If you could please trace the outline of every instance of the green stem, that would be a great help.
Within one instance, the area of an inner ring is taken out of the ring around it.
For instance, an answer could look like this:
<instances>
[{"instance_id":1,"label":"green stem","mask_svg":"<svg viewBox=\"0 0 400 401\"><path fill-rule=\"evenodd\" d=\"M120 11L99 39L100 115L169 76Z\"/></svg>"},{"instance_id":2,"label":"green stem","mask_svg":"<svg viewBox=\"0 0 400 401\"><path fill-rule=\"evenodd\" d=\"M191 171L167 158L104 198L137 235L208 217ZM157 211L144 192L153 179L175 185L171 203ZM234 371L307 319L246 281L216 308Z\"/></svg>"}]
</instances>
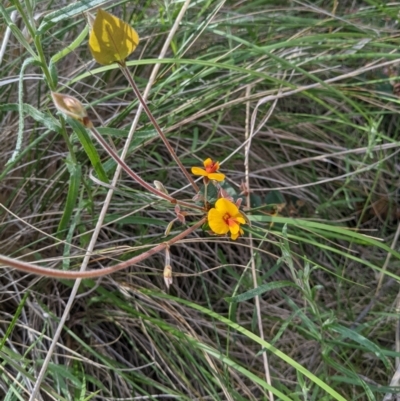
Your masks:
<instances>
[{"instance_id":1,"label":"green stem","mask_svg":"<svg viewBox=\"0 0 400 401\"><path fill-rule=\"evenodd\" d=\"M40 64L43 73L46 79L47 84L51 91L55 91L55 84L52 79L50 72L48 68L42 46L41 41L40 35L36 35L36 28L33 24L34 20L31 25L31 21L26 14L21 5L19 1L12 2L20 14L32 38L34 38L34 41L37 53L36 58ZM67 134L64 121L61 118L62 129L61 131L69 152L71 156L71 160L76 163L75 155L73 151L73 147ZM28 11L33 18L32 14L32 10L29 3L28 7Z\"/></svg>"},{"instance_id":2,"label":"green stem","mask_svg":"<svg viewBox=\"0 0 400 401\"><path fill-rule=\"evenodd\" d=\"M34 40L36 48L37 49L40 60L43 73L45 75L47 83L51 91L55 91L56 89L55 84L52 79L50 72L47 66L46 60L41 43L39 34L37 35Z\"/></svg>"}]
</instances>

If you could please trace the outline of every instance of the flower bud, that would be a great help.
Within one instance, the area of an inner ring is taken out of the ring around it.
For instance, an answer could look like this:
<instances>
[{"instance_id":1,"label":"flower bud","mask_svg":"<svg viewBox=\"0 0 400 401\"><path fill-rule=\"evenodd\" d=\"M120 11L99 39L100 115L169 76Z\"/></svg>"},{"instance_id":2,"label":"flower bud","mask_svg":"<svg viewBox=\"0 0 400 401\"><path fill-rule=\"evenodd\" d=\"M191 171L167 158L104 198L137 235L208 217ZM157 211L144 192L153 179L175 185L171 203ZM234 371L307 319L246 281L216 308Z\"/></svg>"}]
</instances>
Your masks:
<instances>
[{"instance_id":1,"label":"flower bud","mask_svg":"<svg viewBox=\"0 0 400 401\"><path fill-rule=\"evenodd\" d=\"M172 269L170 265L166 265L164 269L164 271L163 275L165 284L167 288L168 290L171 284L172 285L173 282L172 277Z\"/></svg>"},{"instance_id":2,"label":"flower bud","mask_svg":"<svg viewBox=\"0 0 400 401\"><path fill-rule=\"evenodd\" d=\"M51 92L52 99L58 111L62 112L68 116L81 122L87 127L91 127L92 123L88 117L86 110L80 101L74 97L68 95L64 95L59 93Z\"/></svg>"}]
</instances>

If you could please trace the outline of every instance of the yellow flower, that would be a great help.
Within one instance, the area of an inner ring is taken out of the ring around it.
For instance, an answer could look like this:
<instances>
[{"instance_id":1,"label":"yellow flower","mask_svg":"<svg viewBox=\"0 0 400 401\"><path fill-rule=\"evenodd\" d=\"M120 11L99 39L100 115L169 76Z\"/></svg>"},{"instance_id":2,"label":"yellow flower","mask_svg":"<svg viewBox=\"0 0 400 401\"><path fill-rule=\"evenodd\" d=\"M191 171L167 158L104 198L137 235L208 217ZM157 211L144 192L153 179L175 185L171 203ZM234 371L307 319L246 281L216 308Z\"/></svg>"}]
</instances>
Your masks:
<instances>
[{"instance_id":1,"label":"yellow flower","mask_svg":"<svg viewBox=\"0 0 400 401\"><path fill-rule=\"evenodd\" d=\"M240 224L245 224L245 220L244 216L240 213L238 208L235 204L228 200L224 198L219 198L215 204L215 208L210 209L208 213L208 223L212 231L217 234L226 234L230 231L232 240L236 240L239 236L239 235L243 235L243 231L240 227Z\"/></svg>"},{"instance_id":2,"label":"yellow flower","mask_svg":"<svg viewBox=\"0 0 400 401\"><path fill-rule=\"evenodd\" d=\"M205 170L199 167L192 167L191 172L192 170L192 174L206 177L212 180L221 181L225 180L225 175L221 173L216 173L219 169L219 162L213 162L211 158L208 158L203 162Z\"/></svg>"}]
</instances>

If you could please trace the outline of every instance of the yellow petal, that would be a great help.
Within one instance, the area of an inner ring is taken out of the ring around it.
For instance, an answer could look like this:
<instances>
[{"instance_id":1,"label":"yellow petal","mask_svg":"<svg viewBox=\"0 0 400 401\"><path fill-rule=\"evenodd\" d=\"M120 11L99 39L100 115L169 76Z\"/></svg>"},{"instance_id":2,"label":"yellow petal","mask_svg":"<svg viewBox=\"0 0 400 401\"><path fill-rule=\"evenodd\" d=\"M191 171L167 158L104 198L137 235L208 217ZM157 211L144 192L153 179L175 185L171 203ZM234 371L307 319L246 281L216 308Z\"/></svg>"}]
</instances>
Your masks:
<instances>
[{"instance_id":1,"label":"yellow petal","mask_svg":"<svg viewBox=\"0 0 400 401\"><path fill-rule=\"evenodd\" d=\"M224 198L219 198L221 199L218 199L215 205L215 208L224 213L228 213L231 217L235 217L239 212L237 206L233 203Z\"/></svg>"},{"instance_id":2,"label":"yellow petal","mask_svg":"<svg viewBox=\"0 0 400 401\"><path fill-rule=\"evenodd\" d=\"M231 238L232 240L236 240L239 236L239 232L235 234L231 233Z\"/></svg>"},{"instance_id":3,"label":"yellow petal","mask_svg":"<svg viewBox=\"0 0 400 401\"><path fill-rule=\"evenodd\" d=\"M208 174L204 169L197 167L192 167L191 170L192 174L202 176L208 176Z\"/></svg>"},{"instance_id":4,"label":"yellow petal","mask_svg":"<svg viewBox=\"0 0 400 401\"><path fill-rule=\"evenodd\" d=\"M229 226L231 234L235 234L235 235L239 233L240 229L240 228L239 224L235 223L231 223Z\"/></svg>"},{"instance_id":5,"label":"yellow petal","mask_svg":"<svg viewBox=\"0 0 400 401\"><path fill-rule=\"evenodd\" d=\"M209 179L219 181L223 181L225 179L225 175L221 173L209 173L208 176Z\"/></svg>"},{"instance_id":6,"label":"yellow petal","mask_svg":"<svg viewBox=\"0 0 400 401\"><path fill-rule=\"evenodd\" d=\"M213 208L209 210L208 215L208 223L212 231L217 234L225 234L229 231L229 227L227 223L223 220L224 214L219 212L217 209Z\"/></svg>"},{"instance_id":7,"label":"yellow petal","mask_svg":"<svg viewBox=\"0 0 400 401\"><path fill-rule=\"evenodd\" d=\"M89 38L89 47L92 54L95 59L99 64L106 65L116 62L123 62L135 49L139 42L139 38L137 32L129 25L123 21L99 8Z\"/></svg>"},{"instance_id":8,"label":"yellow petal","mask_svg":"<svg viewBox=\"0 0 400 401\"><path fill-rule=\"evenodd\" d=\"M246 221L243 216L239 213L239 215L237 216L235 216L235 220L239 223L241 224L245 224L246 222Z\"/></svg>"},{"instance_id":9,"label":"yellow petal","mask_svg":"<svg viewBox=\"0 0 400 401\"><path fill-rule=\"evenodd\" d=\"M211 158L207 158L203 163L204 167L206 168L212 165L212 163L213 163Z\"/></svg>"},{"instance_id":10,"label":"yellow petal","mask_svg":"<svg viewBox=\"0 0 400 401\"><path fill-rule=\"evenodd\" d=\"M239 227L239 232L235 234L231 232L231 238L232 240L236 240L239 236L239 235L243 235L244 233L244 231L240 228Z\"/></svg>"}]
</instances>

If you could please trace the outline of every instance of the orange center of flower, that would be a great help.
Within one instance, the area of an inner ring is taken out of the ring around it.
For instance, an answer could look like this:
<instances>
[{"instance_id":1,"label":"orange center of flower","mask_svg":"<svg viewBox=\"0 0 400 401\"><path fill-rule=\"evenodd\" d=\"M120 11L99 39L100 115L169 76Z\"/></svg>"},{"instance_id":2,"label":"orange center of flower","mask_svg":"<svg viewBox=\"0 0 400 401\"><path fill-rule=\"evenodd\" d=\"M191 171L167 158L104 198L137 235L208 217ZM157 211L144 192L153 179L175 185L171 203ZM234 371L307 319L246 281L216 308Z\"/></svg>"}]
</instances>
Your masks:
<instances>
[{"instance_id":1,"label":"orange center of flower","mask_svg":"<svg viewBox=\"0 0 400 401\"><path fill-rule=\"evenodd\" d=\"M226 213L223 217L224 222L229 226L231 226L235 224L236 223L237 223L235 219L231 217L229 213Z\"/></svg>"},{"instance_id":2,"label":"orange center of flower","mask_svg":"<svg viewBox=\"0 0 400 401\"><path fill-rule=\"evenodd\" d=\"M216 162L212 162L211 164L205 167L206 172L209 173L215 173L217 170L217 166L218 166Z\"/></svg>"}]
</instances>

